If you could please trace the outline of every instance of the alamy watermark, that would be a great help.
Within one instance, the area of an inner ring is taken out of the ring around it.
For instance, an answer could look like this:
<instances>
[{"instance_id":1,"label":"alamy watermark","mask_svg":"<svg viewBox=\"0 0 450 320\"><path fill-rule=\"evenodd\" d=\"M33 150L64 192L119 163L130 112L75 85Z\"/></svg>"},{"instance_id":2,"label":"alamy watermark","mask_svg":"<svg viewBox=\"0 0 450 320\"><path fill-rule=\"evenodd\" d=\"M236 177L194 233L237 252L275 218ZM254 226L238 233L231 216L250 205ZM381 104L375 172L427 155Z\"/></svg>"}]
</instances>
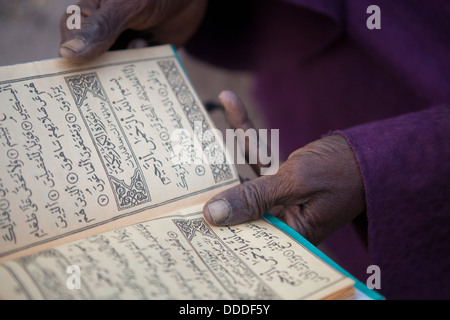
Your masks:
<instances>
[{"instance_id":1,"label":"alamy watermark","mask_svg":"<svg viewBox=\"0 0 450 320\"><path fill-rule=\"evenodd\" d=\"M71 265L67 267L66 272L69 276L66 281L66 285L69 290L73 290L75 289L77 290L81 289L81 270L79 266L75 265Z\"/></svg>"},{"instance_id":2,"label":"alamy watermark","mask_svg":"<svg viewBox=\"0 0 450 320\"><path fill-rule=\"evenodd\" d=\"M77 265L71 265L67 267L66 272L68 276L66 283L67 288L70 290L81 290L81 268ZM381 268L377 265L369 265L367 268L366 273L371 275L366 279L366 286L370 289L381 289Z\"/></svg>"},{"instance_id":3,"label":"alamy watermark","mask_svg":"<svg viewBox=\"0 0 450 320\"><path fill-rule=\"evenodd\" d=\"M200 164L204 163L217 164L233 163L238 164L242 164L246 163L244 154L248 154L248 164L254 164L258 163L262 165L260 172L261 175L271 175L277 173L279 165L279 134L278 130L271 130L270 135L271 139L270 150L270 156L268 146L266 142L268 138L268 133L266 129L262 129L258 132L254 129L249 129L245 131L239 129L235 130L229 129L226 130L226 148L229 152L229 156L222 151L222 147L215 141L218 137L223 138L221 131L214 129L210 129L204 132L195 129L202 128L201 122L194 125L194 134L193 138L188 130L180 129L175 130L172 136L172 142L178 143L173 149L178 156L171 159L177 164ZM69 5L66 11L68 17L66 21L66 25L69 30L77 29L81 29L81 10L79 6L75 5ZM377 29L381 29L381 10L379 6L375 5L371 5L367 7L366 13L371 15L366 19L366 25L369 30ZM235 153L235 142L237 138L238 144L237 153ZM245 151L247 138L247 152Z\"/></svg>"},{"instance_id":4,"label":"alamy watermark","mask_svg":"<svg viewBox=\"0 0 450 320\"><path fill-rule=\"evenodd\" d=\"M380 29L381 29L381 10L379 6L375 5L371 5L367 8L366 13L371 15L366 19L366 25L369 30Z\"/></svg>"},{"instance_id":5,"label":"alamy watermark","mask_svg":"<svg viewBox=\"0 0 450 320\"><path fill-rule=\"evenodd\" d=\"M370 289L381 289L381 270L379 266L377 265L369 265L366 271L367 274L372 274L367 278L366 282L366 286Z\"/></svg>"},{"instance_id":6,"label":"alamy watermark","mask_svg":"<svg viewBox=\"0 0 450 320\"><path fill-rule=\"evenodd\" d=\"M366 25L369 30L381 29L381 10L379 6L375 5L371 5L366 8L366 13L371 15L366 19ZM66 25L69 30L77 29L81 29L81 10L79 6L75 5L71 5L67 7L66 13L69 15L66 21Z\"/></svg>"},{"instance_id":7,"label":"alamy watermark","mask_svg":"<svg viewBox=\"0 0 450 320\"><path fill-rule=\"evenodd\" d=\"M66 25L69 30L77 29L81 29L81 10L79 6L75 5L71 5L67 7L66 13L70 15L69 16L66 21Z\"/></svg>"},{"instance_id":8,"label":"alamy watermark","mask_svg":"<svg viewBox=\"0 0 450 320\"><path fill-rule=\"evenodd\" d=\"M195 121L193 133L186 129L177 129L172 132L171 139L173 151L175 155L172 159L173 164L201 164L205 163L214 164L243 164L247 163L245 154L248 154L248 164L261 164L260 175L272 175L277 173L279 166L279 129L274 129L270 130L270 135L268 129L262 129L258 130L251 128L245 131L241 129L225 129L225 146L229 153L223 152L223 135L221 131L217 129L211 129L203 130L202 121ZM270 136L270 148L267 144Z\"/></svg>"}]
</instances>

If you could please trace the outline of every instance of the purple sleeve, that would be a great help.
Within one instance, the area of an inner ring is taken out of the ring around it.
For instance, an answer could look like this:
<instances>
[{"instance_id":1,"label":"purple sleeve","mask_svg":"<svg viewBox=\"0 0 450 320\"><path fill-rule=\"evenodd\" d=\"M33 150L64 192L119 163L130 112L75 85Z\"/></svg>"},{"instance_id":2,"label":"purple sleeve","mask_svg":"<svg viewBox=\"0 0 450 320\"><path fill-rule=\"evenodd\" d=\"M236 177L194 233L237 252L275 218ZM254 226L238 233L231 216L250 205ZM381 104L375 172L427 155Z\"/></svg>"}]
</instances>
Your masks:
<instances>
[{"instance_id":1,"label":"purple sleeve","mask_svg":"<svg viewBox=\"0 0 450 320\"><path fill-rule=\"evenodd\" d=\"M200 31L188 47L190 51L206 61L230 68L250 69L257 72L255 96L270 128L282 128L284 137L279 146L286 155L306 143L319 138L324 133L335 128L351 128L333 132L346 136L358 159L365 184L369 233L369 246L372 262L380 267L382 286L381 291L388 299L425 298L450 299L450 221L450 66L449 62L450 8L446 1L332 0L254 0L242 1L231 0L227 1L211 1L210 11ZM368 5L376 4L381 7L382 29L369 31L366 24ZM342 234L332 240L334 245L352 256L350 262L363 259ZM441 106L420 111L423 106Z\"/></svg>"},{"instance_id":2,"label":"purple sleeve","mask_svg":"<svg viewBox=\"0 0 450 320\"><path fill-rule=\"evenodd\" d=\"M413 298L419 296L423 299L430 298L449 299L450 278L448 274L450 270L450 201L450 107L442 106L379 121L332 133L344 135L354 151L359 163L364 182L366 194L367 215L369 224L369 250L372 260L381 268L382 292L391 298Z\"/></svg>"}]
</instances>

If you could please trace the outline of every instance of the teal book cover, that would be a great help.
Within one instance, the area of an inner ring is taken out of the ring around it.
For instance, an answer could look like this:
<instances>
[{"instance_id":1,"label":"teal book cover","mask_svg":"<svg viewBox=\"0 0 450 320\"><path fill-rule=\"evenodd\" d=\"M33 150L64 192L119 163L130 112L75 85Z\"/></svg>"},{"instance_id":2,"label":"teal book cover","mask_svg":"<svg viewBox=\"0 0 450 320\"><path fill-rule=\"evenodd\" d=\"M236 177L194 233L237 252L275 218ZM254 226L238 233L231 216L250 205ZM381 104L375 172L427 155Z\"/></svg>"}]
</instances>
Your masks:
<instances>
[{"instance_id":1,"label":"teal book cover","mask_svg":"<svg viewBox=\"0 0 450 320\"><path fill-rule=\"evenodd\" d=\"M328 264L340 272L349 277L353 279L355 282L356 295L353 299L362 300L386 300L381 294L374 290L369 288L364 284L340 266L315 246L308 241L295 230L279 219L268 212L264 217L266 220L284 232L304 246L308 250Z\"/></svg>"}]
</instances>

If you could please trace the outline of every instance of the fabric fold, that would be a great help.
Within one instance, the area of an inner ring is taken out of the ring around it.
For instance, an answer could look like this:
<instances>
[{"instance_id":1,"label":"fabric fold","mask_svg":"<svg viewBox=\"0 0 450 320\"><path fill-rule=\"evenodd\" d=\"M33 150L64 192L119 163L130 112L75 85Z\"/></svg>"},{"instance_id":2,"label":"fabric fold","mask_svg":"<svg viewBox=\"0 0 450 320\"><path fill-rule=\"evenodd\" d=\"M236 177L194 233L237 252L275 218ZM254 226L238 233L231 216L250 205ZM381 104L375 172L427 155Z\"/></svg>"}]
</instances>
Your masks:
<instances>
[{"instance_id":1,"label":"fabric fold","mask_svg":"<svg viewBox=\"0 0 450 320\"><path fill-rule=\"evenodd\" d=\"M443 177L450 177L450 106L442 106L428 109L331 133L343 135L352 147L359 163L366 191L366 203L368 222L369 250L373 263L379 266L382 271L382 280L385 285L384 294L393 299L404 299L417 297L432 298L450 287L450 278L444 276L450 269L450 261L446 256L450 249L450 187L449 180ZM426 288L427 292L416 292L417 288Z\"/></svg>"}]
</instances>

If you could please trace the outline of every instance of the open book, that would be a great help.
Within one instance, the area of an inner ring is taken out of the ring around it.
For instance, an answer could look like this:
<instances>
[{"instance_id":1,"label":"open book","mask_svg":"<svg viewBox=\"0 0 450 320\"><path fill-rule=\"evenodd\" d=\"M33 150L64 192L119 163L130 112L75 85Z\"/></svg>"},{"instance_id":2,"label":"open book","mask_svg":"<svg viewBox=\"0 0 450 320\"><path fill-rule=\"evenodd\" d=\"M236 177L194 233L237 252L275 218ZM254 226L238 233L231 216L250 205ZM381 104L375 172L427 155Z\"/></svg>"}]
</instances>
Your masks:
<instances>
[{"instance_id":1,"label":"open book","mask_svg":"<svg viewBox=\"0 0 450 320\"><path fill-rule=\"evenodd\" d=\"M4 299L337 299L352 297L358 282L273 216L236 226L224 227L211 226L202 217L202 205L216 193L240 183L236 168L228 161L211 161L211 156L226 158L227 153L220 138L187 77L174 49L171 45L109 53L86 65L77 65L58 59L0 68L0 297ZM211 135L208 139L198 136L206 132Z\"/></svg>"}]
</instances>

